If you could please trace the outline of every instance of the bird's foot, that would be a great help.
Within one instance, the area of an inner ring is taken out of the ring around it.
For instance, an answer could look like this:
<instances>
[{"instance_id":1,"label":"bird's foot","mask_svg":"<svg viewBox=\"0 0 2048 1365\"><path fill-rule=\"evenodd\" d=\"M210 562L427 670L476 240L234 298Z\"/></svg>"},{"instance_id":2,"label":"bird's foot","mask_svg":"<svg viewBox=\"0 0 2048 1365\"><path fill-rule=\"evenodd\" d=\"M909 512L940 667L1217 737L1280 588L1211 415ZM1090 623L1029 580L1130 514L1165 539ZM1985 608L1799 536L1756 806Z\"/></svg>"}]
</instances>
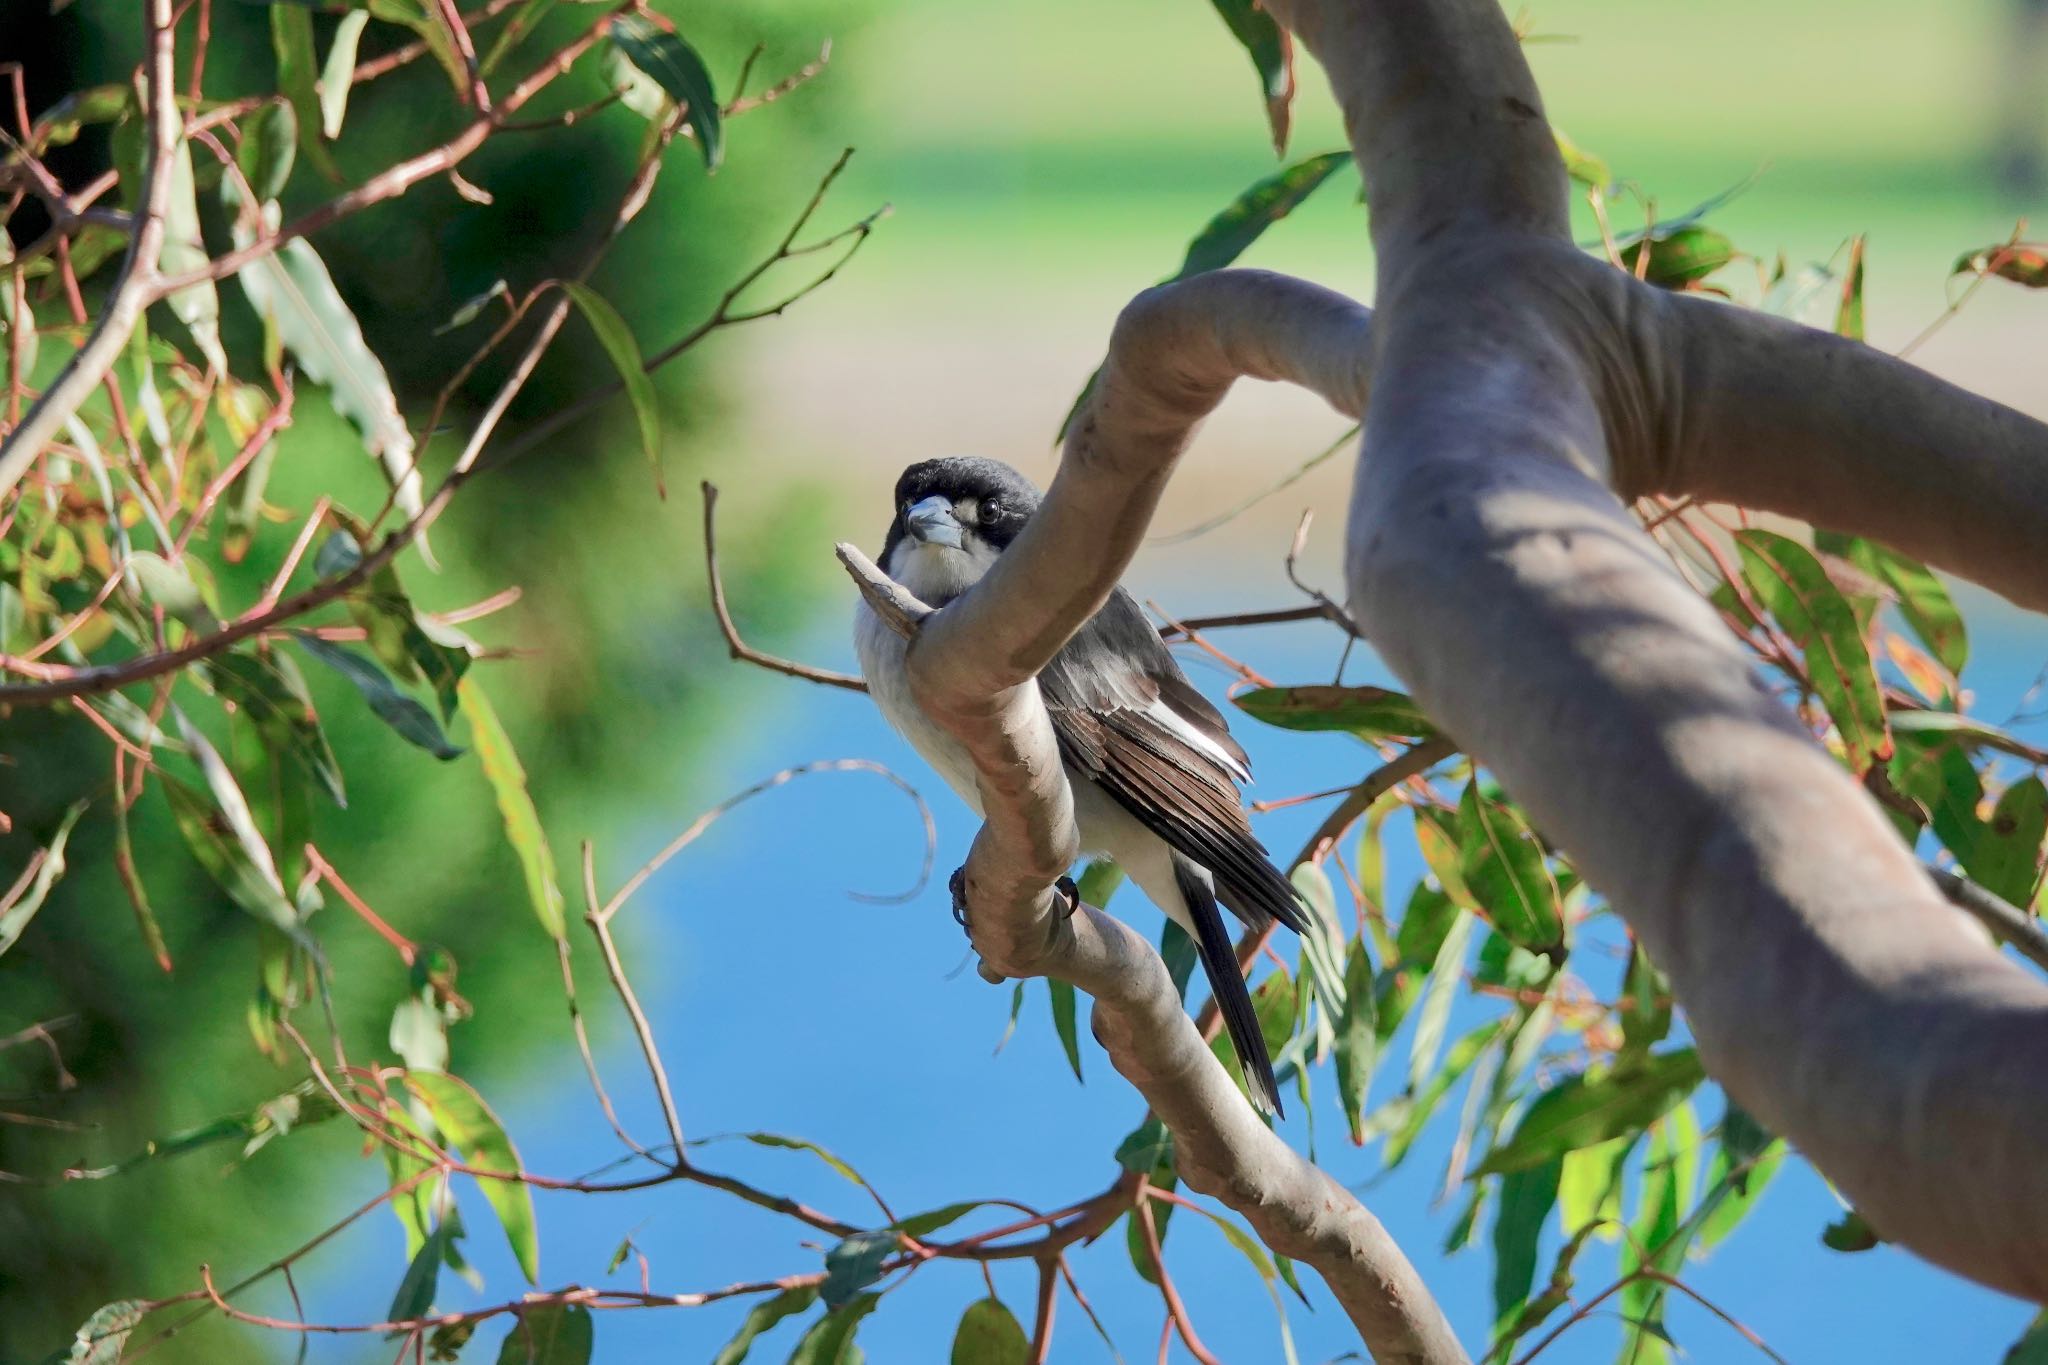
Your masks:
<instances>
[{"instance_id":1,"label":"bird's foot","mask_svg":"<svg viewBox=\"0 0 2048 1365\"><path fill-rule=\"evenodd\" d=\"M958 925L965 929L967 925L967 911L965 870L964 866L955 869L948 882L953 917Z\"/></svg>"},{"instance_id":2,"label":"bird's foot","mask_svg":"<svg viewBox=\"0 0 2048 1365\"><path fill-rule=\"evenodd\" d=\"M1071 877L1062 875L1054 884L1054 889L1064 902L1060 912L1060 919L1069 919L1076 913L1082 904L1076 883Z\"/></svg>"}]
</instances>

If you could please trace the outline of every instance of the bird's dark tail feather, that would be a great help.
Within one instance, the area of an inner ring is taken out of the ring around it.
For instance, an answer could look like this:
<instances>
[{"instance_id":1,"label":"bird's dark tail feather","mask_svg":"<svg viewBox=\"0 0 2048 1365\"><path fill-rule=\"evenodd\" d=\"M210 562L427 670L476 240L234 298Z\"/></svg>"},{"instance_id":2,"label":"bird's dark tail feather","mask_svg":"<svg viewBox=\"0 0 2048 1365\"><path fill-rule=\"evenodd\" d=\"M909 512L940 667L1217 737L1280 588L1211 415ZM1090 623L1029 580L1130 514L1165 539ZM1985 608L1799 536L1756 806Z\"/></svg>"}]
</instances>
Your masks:
<instances>
[{"instance_id":1,"label":"bird's dark tail feather","mask_svg":"<svg viewBox=\"0 0 2048 1365\"><path fill-rule=\"evenodd\" d=\"M1273 866L1260 849L1258 855L1234 861L1227 871L1216 874L1216 895L1253 929L1262 929L1275 920L1297 934L1307 932L1301 895L1286 876Z\"/></svg>"},{"instance_id":2,"label":"bird's dark tail feather","mask_svg":"<svg viewBox=\"0 0 2048 1365\"><path fill-rule=\"evenodd\" d=\"M1195 926L1194 943L1226 1029L1241 1065L1251 1103L1261 1112L1284 1118L1273 1068L1249 990L1208 880L1192 865L1177 854L1173 857L1176 880Z\"/></svg>"}]
</instances>

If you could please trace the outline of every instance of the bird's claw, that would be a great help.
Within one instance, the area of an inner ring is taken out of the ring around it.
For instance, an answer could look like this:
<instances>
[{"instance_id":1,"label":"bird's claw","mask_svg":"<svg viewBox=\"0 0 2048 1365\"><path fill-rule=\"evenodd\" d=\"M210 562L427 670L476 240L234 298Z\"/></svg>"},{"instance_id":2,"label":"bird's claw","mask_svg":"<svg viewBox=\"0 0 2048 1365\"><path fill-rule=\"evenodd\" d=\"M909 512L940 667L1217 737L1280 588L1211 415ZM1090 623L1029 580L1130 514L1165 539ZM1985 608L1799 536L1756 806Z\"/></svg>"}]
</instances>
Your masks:
<instances>
[{"instance_id":1,"label":"bird's claw","mask_svg":"<svg viewBox=\"0 0 2048 1365\"><path fill-rule=\"evenodd\" d=\"M958 925L965 929L967 925L967 912L965 870L964 866L954 870L949 879L948 886L951 899L952 915Z\"/></svg>"},{"instance_id":2,"label":"bird's claw","mask_svg":"<svg viewBox=\"0 0 2048 1365\"><path fill-rule=\"evenodd\" d=\"M1069 919L1077 912L1082 903L1076 883L1071 877L1062 875L1054 884L1054 889L1060 896L1064 903L1060 915L1060 919Z\"/></svg>"}]
</instances>

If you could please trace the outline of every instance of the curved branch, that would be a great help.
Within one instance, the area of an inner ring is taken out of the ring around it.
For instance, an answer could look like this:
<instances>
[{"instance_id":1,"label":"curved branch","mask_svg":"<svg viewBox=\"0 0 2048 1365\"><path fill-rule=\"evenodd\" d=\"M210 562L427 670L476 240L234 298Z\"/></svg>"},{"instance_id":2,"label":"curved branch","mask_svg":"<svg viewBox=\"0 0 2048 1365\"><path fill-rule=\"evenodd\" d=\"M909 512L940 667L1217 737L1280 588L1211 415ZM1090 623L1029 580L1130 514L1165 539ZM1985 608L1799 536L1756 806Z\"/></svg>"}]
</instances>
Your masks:
<instances>
[{"instance_id":1,"label":"curved branch","mask_svg":"<svg viewBox=\"0 0 2048 1365\"><path fill-rule=\"evenodd\" d=\"M1120 318L1100 382L1074 426L1059 476L1027 528L980 583L944 609L933 613L849 545L838 550L871 606L913 644L906 657L919 704L973 754L986 821L963 868L971 935L986 967L1009 976L1052 975L1095 997L1094 1030L1113 1060L1174 1134L1179 1168L1189 1183L1243 1214L1272 1249L1310 1264L1325 1278L1378 1361L1461 1362L1467 1358L1419 1275L1369 1210L1261 1123L1189 1019L1157 953L1141 935L1091 906L1067 912L1052 888L1077 852L1070 797L1049 720L1032 680L1038 669L1098 607L1139 545L1163 484L1194 427L1240 374L1292 379L1353 413L1365 402L1367 310L1327 291L1260 272L1222 272L1147 291Z\"/></svg>"},{"instance_id":2,"label":"curved branch","mask_svg":"<svg viewBox=\"0 0 2048 1365\"><path fill-rule=\"evenodd\" d=\"M173 160L178 154L184 125L176 105L174 41L171 0L150 0L145 10L148 162L140 192L142 211L122 269L89 341L71 357L55 381L40 396L0 448L0 497L17 485L52 438L107 375L156 292L157 269L166 233Z\"/></svg>"},{"instance_id":3,"label":"curved branch","mask_svg":"<svg viewBox=\"0 0 2048 1365\"><path fill-rule=\"evenodd\" d=\"M742 639L728 609L718 555L715 527L715 510L719 489L707 479L701 483L707 582L713 612L733 660L749 663L788 676L857 692L867 692L867 685L861 678L799 663L754 649Z\"/></svg>"},{"instance_id":4,"label":"curved branch","mask_svg":"<svg viewBox=\"0 0 2048 1365\"><path fill-rule=\"evenodd\" d=\"M1494 204L1496 225L1430 248L1429 270L1390 274L1377 302L1375 386L1348 535L1349 603L1386 662L1426 710L1494 771L1543 831L1618 908L1674 983L1709 1069L1737 1100L1806 1153L1889 1238L1986 1285L2048 1300L2048 1165L2038 1158L2048 1114L2048 987L1996 952L1949 907L1869 796L1754 676L1745 652L1630 518L1613 487L1685 447L1746 463L1740 494L1800 489L1796 475L1764 466L1836 459L1857 439L1875 439L1898 476L1887 521L1858 499L1867 530L1968 511L1940 543L1988 573L2015 551L1973 552L1959 542L1993 517L2001 543L2022 524L2048 531L2048 504L2033 491L1977 488L1977 501L1904 480L1905 457L1949 422L2021 456L2018 423L1969 410L1959 394L1900 368L1733 313L1653 304L1654 295L1529 227L1517 204ZM1437 25L1482 9L1499 25L1491 0L1292 1L1306 29L1343 36L1318 47L1338 92L1392 92L1391 74L1443 55ZM1353 123L1361 157L1408 158L1411 178L1486 155L1495 130L1418 82L1393 134ZM1733 376L1752 387L1747 395L1695 389ZM1865 402L1849 433L1826 429ZM1849 386L1838 398L1817 393L1818 380ZM1658 336L1674 315L1693 333Z\"/></svg>"},{"instance_id":5,"label":"curved branch","mask_svg":"<svg viewBox=\"0 0 2048 1365\"><path fill-rule=\"evenodd\" d=\"M2043 528L2048 526L2048 425L1955 386L1867 345L1771 316L1687 298L1660 296L1670 350L1660 357L1673 406L1667 418L1675 433L1666 464L1652 475L1657 489L1776 511L1826 527L1873 536L1916 557L1985 585L2023 606L2048 610L2048 560L2042 554Z\"/></svg>"}]
</instances>

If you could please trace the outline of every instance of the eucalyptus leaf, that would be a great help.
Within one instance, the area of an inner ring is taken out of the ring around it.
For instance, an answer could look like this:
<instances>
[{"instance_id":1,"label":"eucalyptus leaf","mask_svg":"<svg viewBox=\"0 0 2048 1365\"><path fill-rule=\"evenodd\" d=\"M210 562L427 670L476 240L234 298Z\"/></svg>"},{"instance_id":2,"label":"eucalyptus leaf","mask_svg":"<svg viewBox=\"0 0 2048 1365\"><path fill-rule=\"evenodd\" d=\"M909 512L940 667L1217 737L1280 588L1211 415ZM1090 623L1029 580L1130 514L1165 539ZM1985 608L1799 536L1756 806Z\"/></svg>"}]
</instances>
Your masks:
<instances>
[{"instance_id":1,"label":"eucalyptus leaf","mask_svg":"<svg viewBox=\"0 0 2048 1365\"><path fill-rule=\"evenodd\" d=\"M522 1172L517 1152L493 1111L465 1081L442 1073L407 1073L405 1085L426 1106L447 1144L465 1154L469 1166L514 1177ZM538 1239L530 1187L520 1180L480 1177L477 1182L496 1213L527 1282L538 1283Z\"/></svg>"},{"instance_id":2,"label":"eucalyptus leaf","mask_svg":"<svg viewBox=\"0 0 2048 1365\"><path fill-rule=\"evenodd\" d=\"M611 37L636 68L655 80L677 104L685 107L685 122L694 131L707 168L715 170L723 158L722 113L708 69L699 53L678 35L639 15L628 15L612 20Z\"/></svg>"},{"instance_id":3,"label":"eucalyptus leaf","mask_svg":"<svg viewBox=\"0 0 2048 1365\"><path fill-rule=\"evenodd\" d=\"M361 36L371 17L367 10L359 9L345 14L337 25L323 70L319 100L322 136L331 140L339 137L344 123ZM274 198L277 191L266 193L258 190L258 200Z\"/></svg>"},{"instance_id":4,"label":"eucalyptus leaf","mask_svg":"<svg viewBox=\"0 0 2048 1365\"><path fill-rule=\"evenodd\" d=\"M414 699L402 693L377 664L348 649L330 643L305 631L295 631L292 636L304 650L352 682L376 715L404 739L445 761L458 757L465 751L449 742L432 713Z\"/></svg>"},{"instance_id":5,"label":"eucalyptus leaf","mask_svg":"<svg viewBox=\"0 0 2048 1365\"><path fill-rule=\"evenodd\" d=\"M19 897L10 904L0 903L0 954L6 953L18 939L45 902L51 889L67 870L65 848L73 828L89 804L87 800L80 800L69 807L47 845L41 850L35 873Z\"/></svg>"},{"instance_id":6,"label":"eucalyptus leaf","mask_svg":"<svg viewBox=\"0 0 2048 1365\"><path fill-rule=\"evenodd\" d=\"M609 302L586 285L565 281L561 287L579 308L618 371L636 420L643 454L653 472L659 496L666 497L661 465L661 431L658 405L651 376L647 373L642 355L630 329Z\"/></svg>"},{"instance_id":7,"label":"eucalyptus leaf","mask_svg":"<svg viewBox=\"0 0 2048 1365\"><path fill-rule=\"evenodd\" d=\"M508 841L519 858L531 905L545 930L558 941L566 935L565 903L551 850L529 790L523 766L489 699L473 676L464 676L457 685L461 711L470 721L471 737L493 791Z\"/></svg>"}]
</instances>

